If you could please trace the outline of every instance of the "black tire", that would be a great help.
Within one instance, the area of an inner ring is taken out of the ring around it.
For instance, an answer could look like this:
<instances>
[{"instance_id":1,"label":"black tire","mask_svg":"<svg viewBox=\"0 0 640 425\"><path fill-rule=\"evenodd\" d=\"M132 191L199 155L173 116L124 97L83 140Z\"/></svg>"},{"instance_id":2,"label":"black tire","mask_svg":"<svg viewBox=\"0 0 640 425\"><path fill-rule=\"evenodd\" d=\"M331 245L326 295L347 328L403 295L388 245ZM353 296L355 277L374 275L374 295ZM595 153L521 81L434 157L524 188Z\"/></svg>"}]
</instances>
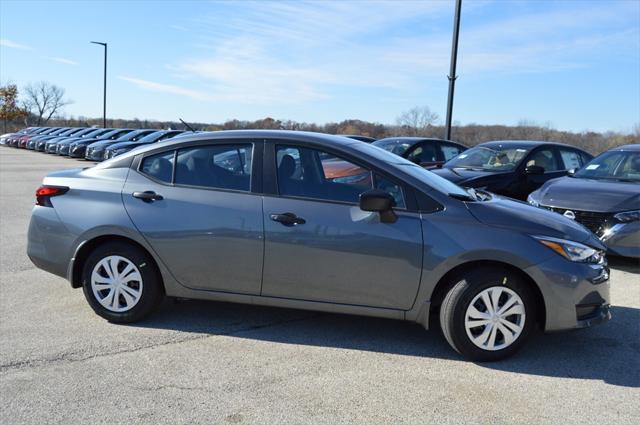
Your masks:
<instances>
[{"instance_id":1,"label":"black tire","mask_svg":"<svg viewBox=\"0 0 640 425\"><path fill-rule=\"evenodd\" d=\"M118 241L101 244L90 253L83 266L82 275L82 284L84 295L92 309L100 316L113 323L131 323L139 321L148 316L160 303L164 296L162 281L154 262L146 252L134 245ZM136 265L142 278L142 293L139 300L131 309L124 312L114 312L102 306L94 294L91 284L91 275L95 266L104 258L113 255L123 257Z\"/></svg>"},{"instance_id":2,"label":"black tire","mask_svg":"<svg viewBox=\"0 0 640 425\"><path fill-rule=\"evenodd\" d=\"M483 268L468 272L461 276L459 281L455 283L446 295L441 305L439 318L442 331L448 343L458 352L471 361L486 362L501 360L514 354L526 343L536 323L536 299L533 292L528 283L523 281L517 274L497 268ZM523 328L519 336L507 347L494 351L483 349L474 344L467 334L465 323L465 316L469 305L477 295L486 289L496 286L505 287L515 292L521 298L525 311L525 316Z\"/></svg>"}]
</instances>

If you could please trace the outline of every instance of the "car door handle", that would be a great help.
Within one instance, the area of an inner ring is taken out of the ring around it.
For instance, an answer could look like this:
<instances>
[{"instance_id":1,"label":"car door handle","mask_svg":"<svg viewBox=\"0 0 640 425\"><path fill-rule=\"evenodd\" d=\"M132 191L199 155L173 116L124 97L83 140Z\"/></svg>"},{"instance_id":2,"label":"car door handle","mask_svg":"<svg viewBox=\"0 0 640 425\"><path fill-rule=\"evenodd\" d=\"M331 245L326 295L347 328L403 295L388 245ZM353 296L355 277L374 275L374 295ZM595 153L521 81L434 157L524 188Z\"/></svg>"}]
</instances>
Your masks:
<instances>
[{"instance_id":1,"label":"car door handle","mask_svg":"<svg viewBox=\"0 0 640 425\"><path fill-rule=\"evenodd\" d=\"M294 226L304 224L307 222L303 218L297 217L295 214L287 212L288 213L274 214L270 215L271 220L278 222L286 226Z\"/></svg>"},{"instance_id":2,"label":"car door handle","mask_svg":"<svg viewBox=\"0 0 640 425\"><path fill-rule=\"evenodd\" d=\"M141 192L137 191L132 194L134 198L140 199L148 203L155 201L162 200L163 198L162 196L152 191L147 191Z\"/></svg>"}]
</instances>

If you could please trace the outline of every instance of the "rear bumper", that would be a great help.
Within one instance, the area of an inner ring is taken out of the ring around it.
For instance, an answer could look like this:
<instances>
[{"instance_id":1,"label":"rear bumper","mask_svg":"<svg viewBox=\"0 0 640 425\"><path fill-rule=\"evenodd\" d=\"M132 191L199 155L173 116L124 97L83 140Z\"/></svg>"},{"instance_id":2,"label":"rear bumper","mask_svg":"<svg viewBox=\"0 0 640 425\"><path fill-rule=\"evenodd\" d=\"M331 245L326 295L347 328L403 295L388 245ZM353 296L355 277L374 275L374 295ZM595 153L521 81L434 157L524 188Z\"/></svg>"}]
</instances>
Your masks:
<instances>
[{"instance_id":1,"label":"rear bumper","mask_svg":"<svg viewBox=\"0 0 640 425\"><path fill-rule=\"evenodd\" d=\"M525 270L537 283L543 297L546 315L544 326L545 331L557 331L582 328L604 322L609 318L610 292L609 270L606 262L601 265L571 262L558 255L547 261L530 267Z\"/></svg>"},{"instance_id":2,"label":"rear bumper","mask_svg":"<svg viewBox=\"0 0 640 425\"><path fill-rule=\"evenodd\" d=\"M36 206L33 209L28 231L27 254L36 267L56 275L66 278L69 260L72 255L71 249L75 239L58 217L55 208Z\"/></svg>"}]
</instances>

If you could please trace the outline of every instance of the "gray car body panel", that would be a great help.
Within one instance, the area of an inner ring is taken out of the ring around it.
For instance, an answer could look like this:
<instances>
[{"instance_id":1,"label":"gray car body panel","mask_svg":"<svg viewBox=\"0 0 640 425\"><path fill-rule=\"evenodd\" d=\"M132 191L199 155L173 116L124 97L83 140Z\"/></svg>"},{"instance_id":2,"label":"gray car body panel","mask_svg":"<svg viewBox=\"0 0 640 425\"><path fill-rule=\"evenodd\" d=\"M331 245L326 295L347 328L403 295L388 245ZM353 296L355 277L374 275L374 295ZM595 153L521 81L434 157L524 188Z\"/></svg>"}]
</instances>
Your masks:
<instances>
[{"instance_id":1,"label":"gray car body panel","mask_svg":"<svg viewBox=\"0 0 640 425\"><path fill-rule=\"evenodd\" d=\"M449 197L402 167L418 167L401 158L355 140L303 132L231 131L186 136L153 144L88 169L52 173L43 180L45 184L71 187L66 195L51 198L54 208L34 207L29 233L28 253L37 266L74 281L73 262L82 246L96 237L114 235L131 239L146 249L158 264L168 296L268 305L412 320L428 327L429 307L435 287L447 273L458 266L478 261L501 262L518 268L533 280L544 297L546 312L545 330L555 330L579 327L574 306L587 294L595 291L608 304L609 298L608 283L595 285L593 281L607 267L567 261L532 238L531 234L559 237L563 235L601 247L586 230L562 220L555 214L543 212L531 221L525 217L538 214L536 208L497 197L488 202L466 202ZM357 156L363 162L430 196L446 208L437 212L399 211L398 226L386 228L373 214L364 212L352 205L342 205L342 216L330 216L336 204L327 201L326 211L315 202L292 203L292 199L259 193L239 193L209 189L191 189L154 181L135 170L140 157L188 145L206 144L235 139L248 140L278 140ZM267 214L292 207L314 220L324 219L298 233L279 228L267 218ZM231 213L217 222L202 211L215 208L216 202L230 202L246 219L233 221ZM163 200L149 204L130 196L136 190L162 190ZM176 255L192 267L200 265L201 270L191 273L172 263ZM334 230L343 225L347 227L343 245ZM283 275L277 268L287 267L286 258L295 265ZM364 226L369 226L379 235L370 240ZM229 238L223 243L211 243L211 237ZM170 240L184 239L172 247ZM168 220L164 211L169 211L173 220ZM205 280L213 272L219 276ZM394 272L388 274L379 264ZM278 251L268 252L278 244ZM489 220L496 214L498 222ZM300 288L292 286L298 279ZM325 267L323 260L334 267ZM344 271L351 264L355 269Z\"/></svg>"}]
</instances>

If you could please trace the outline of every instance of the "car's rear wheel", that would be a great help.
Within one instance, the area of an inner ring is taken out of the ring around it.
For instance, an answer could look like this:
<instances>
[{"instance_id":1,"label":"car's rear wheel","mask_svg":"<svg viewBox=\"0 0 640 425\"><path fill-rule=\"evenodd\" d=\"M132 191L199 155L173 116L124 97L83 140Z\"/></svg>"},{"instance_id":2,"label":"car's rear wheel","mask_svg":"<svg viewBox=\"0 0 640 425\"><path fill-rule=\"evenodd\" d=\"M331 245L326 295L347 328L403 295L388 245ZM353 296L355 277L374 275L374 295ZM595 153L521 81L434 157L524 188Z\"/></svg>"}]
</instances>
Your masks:
<instances>
[{"instance_id":1,"label":"car's rear wheel","mask_svg":"<svg viewBox=\"0 0 640 425\"><path fill-rule=\"evenodd\" d=\"M481 269L465 274L447 293L440 308L440 322L444 336L452 347L467 358L476 361L493 361L505 358L513 354L521 348L528 338L535 324L536 316L535 297L529 285L517 275L506 270L494 269Z\"/></svg>"},{"instance_id":2,"label":"car's rear wheel","mask_svg":"<svg viewBox=\"0 0 640 425\"><path fill-rule=\"evenodd\" d=\"M112 322L121 323L129 323L139 321L151 313L161 301L163 296L162 284L157 270L153 261L146 252L135 246L121 242L109 242L100 245L91 252L86 261L83 268L82 280L83 292L89 304L98 315Z\"/></svg>"}]
</instances>

